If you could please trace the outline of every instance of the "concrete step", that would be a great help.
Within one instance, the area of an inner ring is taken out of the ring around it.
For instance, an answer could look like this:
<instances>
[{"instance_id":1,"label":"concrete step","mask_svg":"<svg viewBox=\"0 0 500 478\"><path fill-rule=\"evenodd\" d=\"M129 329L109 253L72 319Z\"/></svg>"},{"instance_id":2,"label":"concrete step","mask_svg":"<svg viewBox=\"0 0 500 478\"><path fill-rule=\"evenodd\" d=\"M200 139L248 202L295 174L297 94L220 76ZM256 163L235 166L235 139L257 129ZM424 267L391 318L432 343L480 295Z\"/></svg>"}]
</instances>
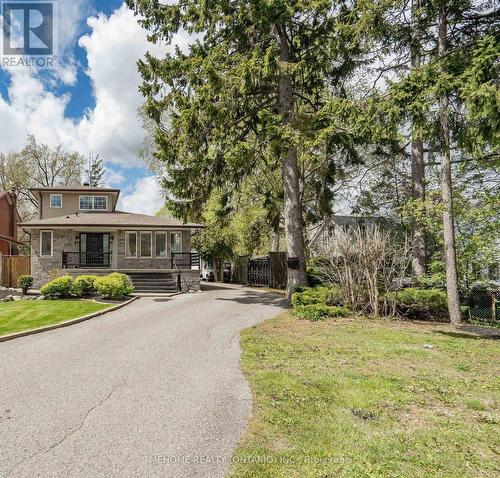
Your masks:
<instances>
[{"instance_id":1,"label":"concrete step","mask_svg":"<svg viewBox=\"0 0 500 478\"><path fill-rule=\"evenodd\" d=\"M156 287L142 287L138 289L134 289L134 293L140 293L142 292L147 293L151 292L152 293L154 292L166 294L171 294L175 292L177 292L177 288L175 287L164 289L166 288L160 289Z\"/></svg>"},{"instance_id":2,"label":"concrete step","mask_svg":"<svg viewBox=\"0 0 500 478\"><path fill-rule=\"evenodd\" d=\"M132 280L134 284L160 284L158 285L167 284L175 284L176 282L175 280L171 279L138 279L134 278Z\"/></svg>"},{"instance_id":3,"label":"concrete step","mask_svg":"<svg viewBox=\"0 0 500 478\"><path fill-rule=\"evenodd\" d=\"M134 285L136 293L173 293L177 292L177 284L176 277L171 273L157 273L144 271L146 272L138 272L130 273L129 275Z\"/></svg>"}]
</instances>

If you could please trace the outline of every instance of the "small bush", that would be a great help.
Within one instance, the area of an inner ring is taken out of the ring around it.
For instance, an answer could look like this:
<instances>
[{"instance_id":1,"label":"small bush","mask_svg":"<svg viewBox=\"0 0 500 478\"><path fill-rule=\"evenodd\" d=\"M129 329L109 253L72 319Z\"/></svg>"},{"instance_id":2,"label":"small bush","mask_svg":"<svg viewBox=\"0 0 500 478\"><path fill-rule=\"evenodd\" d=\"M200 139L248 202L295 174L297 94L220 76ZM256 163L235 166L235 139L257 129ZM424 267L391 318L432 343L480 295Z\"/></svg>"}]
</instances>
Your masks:
<instances>
[{"instance_id":1,"label":"small bush","mask_svg":"<svg viewBox=\"0 0 500 478\"><path fill-rule=\"evenodd\" d=\"M394 306L398 314L417 320L439 320L448 319L447 296L444 291L437 289L425 289L407 288L399 291L389 292L386 296L390 304Z\"/></svg>"},{"instance_id":2,"label":"small bush","mask_svg":"<svg viewBox=\"0 0 500 478\"><path fill-rule=\"evenodd\" d=\"M71 290L73 282L72 276L63 276L55 279L43 286L40 290L41 293L46 296L52 296L67 297L71 294Z\"/></svg>"},{"instance_id":3,"label":"small bush","mask_svg":"<svg viewBox=\"0 0 500 478\"><path fill-rule=\"evenodd\" d=\"M71 292L75 295L81 297L93 295L95 293L94 282L98 277L94 275L81 275L76 278L73 282Z\"/></svg>"},{"instance_id":4,"label":"small bush","mask_svg":"<svg viewBox=\"0 0 500 478\"><path fill-rule=\"evenodd\" d=\"M133 283L131 279L128 275L121 273L115 272L110 274L109 273L108 277L112 277L121 280L127 292L126 295L127 295L131 294L134 290L134 288Z\"/></svg>"},{"instance_id":5,"label":"small bush","mask_svg":"<svg viewBox=\"0 0 500 478\"><path fill-rule=\"evenodd\" d=\"M121 299L133 292L134 288L129 277L123 274L117 273L113 273L103 277L98 277L94 282L94 286L98 294L99 294L106 298L113 299Z\"/></svg>"},{"instance_id":6,"label":"small bush","mask_svg":"<svg viewBox=\"0 0 500 478\"><path fill-rule=\"evenodd\" d=\"M295 307L302 305L320 304L327 305L336 305L341 306L343 303L341 291L336 287L318 286L313 288L306 288L301 291L295 292L292 296L292 305Z\"/></svg>"},{"instance_id":7,"label":"small bush","mask_svg":"<svg viewBox=\"0 0 500 478\"><path fill-rule=\"evenodd\" d=\"M29 275L20 275L18 279L18 287L22 289L23 293L26 294L29 289L33 286L33 282L34 282L33 276Z\"/></svg>"},{"instance_id":8,"label":"small bush","mask_svg":"<svg viewBox=\"0 0 500 478\"><path fill-rule=\"evenodd\" d=\"M330 306L316 303L317 304L301 305L294 308L293 313L297 318L313 321L318 321L324 319L328 317L344 317L349 316L350 312L346 307Z\"/></svg>"}]
</instances>

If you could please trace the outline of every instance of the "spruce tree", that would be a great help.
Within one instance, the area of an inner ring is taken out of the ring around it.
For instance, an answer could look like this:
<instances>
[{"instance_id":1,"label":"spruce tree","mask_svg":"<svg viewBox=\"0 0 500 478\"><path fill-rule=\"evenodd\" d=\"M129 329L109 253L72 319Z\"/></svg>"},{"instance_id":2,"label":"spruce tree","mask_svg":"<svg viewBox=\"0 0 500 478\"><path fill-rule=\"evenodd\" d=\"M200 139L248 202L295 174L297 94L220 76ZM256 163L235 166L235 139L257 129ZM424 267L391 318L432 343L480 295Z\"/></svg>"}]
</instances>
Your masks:
<instances>
[{"instance_id":1,"label":"spruce tree","mask_svg":"<svg viewBox=\"0 0 500 478\"><path fill-rule=\"evenodd\" d=\"M89 153L88 160L88 166L85 172L87 180L89 186L97 187L101 185L101 181L105 173L105 169L103 165L103 161L98 154L94 157L93 153Z\"/></svg>"},{"instance_id":2,"label":"spruce tree","mask_svg":"<svg viewBox=\"0 0 500 478\"><path fill-rule=\"evenodd\" d=\"M242 178L267 168L280 170L283 184L283 210L286 247L289 259L287 296L306 283L306 257L303 229L304 225L300 171L305 152L329 143L347 143L342 139L345 132L340 122L328 122L328 96L343 92L343 82L360 64L372 31L376 31L380 16L379 3L320 0L298 1L217 1L191 0L172 5L161 4L156 1L128 0L128 5L141 15L141 22L151 33L149 40L170 42L175 34L182 29L198 36L188 52L178 50L159 59L149 55L138 65L144 81L141 89L147 101L146 112L157 124L156 134L157 156L166 165L168 173L165 185L173 196L187 199L177 210L177 214L197 214L213 188L237 187ZM271 156L273 164L262 164Z\"/></svg>"}]
</instances>

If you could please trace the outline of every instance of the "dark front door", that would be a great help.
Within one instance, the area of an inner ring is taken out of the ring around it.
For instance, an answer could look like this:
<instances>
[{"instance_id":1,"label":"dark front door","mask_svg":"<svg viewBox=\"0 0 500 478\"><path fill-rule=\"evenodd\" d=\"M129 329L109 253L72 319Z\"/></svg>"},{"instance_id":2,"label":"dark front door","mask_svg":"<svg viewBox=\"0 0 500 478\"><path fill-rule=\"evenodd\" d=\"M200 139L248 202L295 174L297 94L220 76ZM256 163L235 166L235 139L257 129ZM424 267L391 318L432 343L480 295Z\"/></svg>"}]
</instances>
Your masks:
<instances>
[{"instance_id":1,"label":"dark front door","mask_svg":"<svg viewBox=\"0 0 500 478\"><path fill-rule=\"evenodd\" d=\"M109 261L110 257L109 250L109 234L97 233L82 233L80 236L80 242L81 264L88 266L109 266Z\"/></svg>"}]
</instances>

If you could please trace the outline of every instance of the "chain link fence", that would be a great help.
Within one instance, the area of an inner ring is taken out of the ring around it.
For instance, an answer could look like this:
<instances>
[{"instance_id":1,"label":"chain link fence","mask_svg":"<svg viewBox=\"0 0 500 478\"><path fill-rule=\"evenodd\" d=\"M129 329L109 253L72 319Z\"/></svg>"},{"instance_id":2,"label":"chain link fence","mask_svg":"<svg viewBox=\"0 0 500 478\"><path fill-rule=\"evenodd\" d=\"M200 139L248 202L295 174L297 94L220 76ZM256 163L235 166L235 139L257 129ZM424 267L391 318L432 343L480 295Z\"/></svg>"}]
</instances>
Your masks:
<instances>
[{"instance_id":1,"label":"chain link fence","mask_svg":"<svg viewBox=\"0 0 500 478\"><path fill-rule=\"evenodd\" d=\"M468 299L468 317L471 322L480 322L500 324L500 290L482 289L473 289L469 292Z\"/></svg>"}]
</instances>

